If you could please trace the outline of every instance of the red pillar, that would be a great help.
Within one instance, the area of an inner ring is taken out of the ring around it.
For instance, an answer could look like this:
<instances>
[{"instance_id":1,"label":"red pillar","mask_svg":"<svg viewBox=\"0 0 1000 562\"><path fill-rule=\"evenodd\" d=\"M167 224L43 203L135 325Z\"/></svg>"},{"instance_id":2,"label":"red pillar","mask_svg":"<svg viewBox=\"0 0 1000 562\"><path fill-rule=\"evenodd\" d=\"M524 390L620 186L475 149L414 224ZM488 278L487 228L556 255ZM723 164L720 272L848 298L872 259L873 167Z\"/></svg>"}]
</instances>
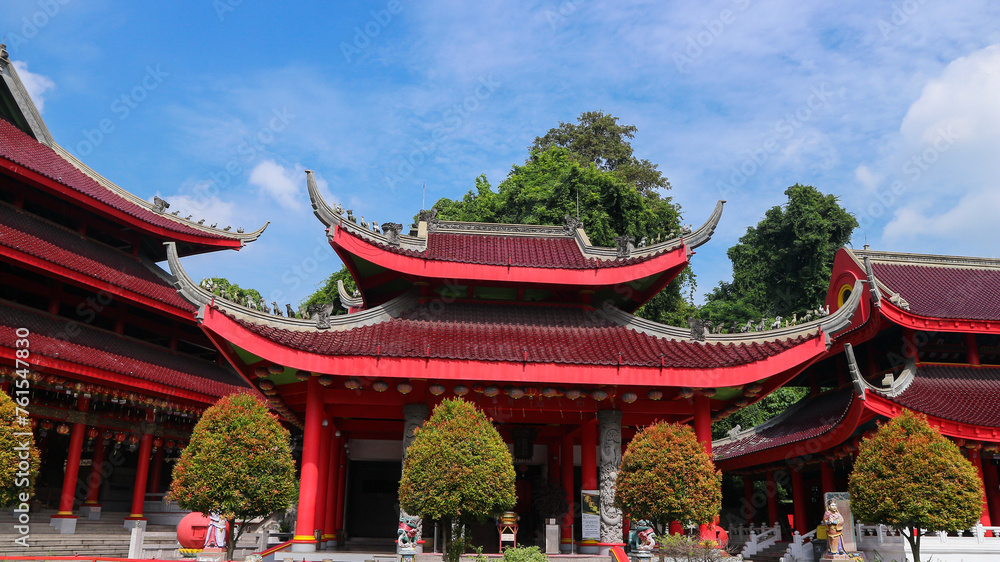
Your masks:
<instances>
[{"instance_id":1,"label":"red pillar","mask_svg":"<svg viewBox=\"0 0 1000 562\"><path fill-rule=\"evenodd\" d=\"M585 422L581 429L581 478L582 488L586 490L598 490L597 465L597 418Z\"/></svg>"},{"instance_id":2,"label":"red pillar","mask_svg":"<svg viewBox=\"0 0 1000 562\"><path fill-rule=\"evenodd\" d=\"M821 493L824 494L824 503L826 493L834 492L836 487L833 467L830 461L822 461L820 465L821 469Z\"/></svg>"},{"instance_id":3,"label":"red pillar","mask_svg":"<svg viewBox=\"0 0 1000 562\"><path fill-rule=\"evenodd\" d=\"M997 465L991 460L986 460L982 462L982 472L984 484L986 491L987 501L992 522L1000 522L1000 488L1000 476Z\"/></svg>"},{"instance_id":4,"label":"red pillar","mask_svg":"<svg viewBox=\"0 0 1000 562\"><path fill-rule=\"evenodd\" d=\"M791 478L793 497L793 509L794 529L802 535L808 532L806 525L806 496L802 473L798 470L792 467L791 472Z\"/></svg>"},{"instance_id":5,"label":"red pillar","mask_svg":"<svg viewBox=\"0 0 1000 562\"><path fill-rule=\"evenodd\" d=\"M753 502L754 492L754 481L753 476L749 474L743 475L745 510L744 517L747 525L752 525L755 519L756 509Z\"/></svg>"},{"instance_id":6,"label":"red pillar","mask_svg":"<svg viewBox=\"0 0 1000 562\"><path fill-rule=\"evenodd\" d=\"M146 490L150 493L155 494L159 493L162 475L162 467L164 459L164 448L161 442L161 446L157 448L152 460L149 479L149 484Z\"/></svg>"},{"instance_id":7,"label":"red pillar","mask_svg":"<svg viewBox=\"0 0 1000 562\"><path fill-rule=\"evenodd\" d=\"M325 527L325 520L327 503L327 496L329 488L328 481L329 477L328 473L329 469L331 432L332 428L328 420L324 419L320 437L319 462L318 471L317 498L315 507L314 524L315 528L322 532ZM327 417L324 410L324 418Z\"/></svg>"},{"instance_id":8,"label":"red pillar","mask_svg":"<svg viewBox=\"0 0 1000 562\"><path fill-rule=\"evenodd\" d=\"M549 443L546 445L547 457L547 482L551 485L559 481L560 475L560 451L558 445L554 443Z\"/></svg>"},{"instance_id":9,"label":"red pillar","mask_svg":"<svg viewBox=\"0 0 1000 562\"><path fill-rule=\"evenodd\" d=\"M75 517L72 512L73 508L74 494L76 487L86 426L82 423L74 423L71 430L70 443L67 458L67 463L58 511L55 517ZM89 399L80 396L78 400L78 410L84 412L88 410Z\"/></svg>"},{"instance_id":10,"label":"red pillar","mask_svg":"<svg viewBox=\"0 0 1000 562\"><path fill-rule=\"evenodd\" d=\"M967 363L971 365L980 365L980 360L978 347L977 343L976 334L972 333L968 333L964 335L967 348Z\"/></svg>"},{"instance_id":11,"label":"red pillar","mask_svg":"<svg viewBox=\"0 0 1000 562\"><path fill-rule=\"evenodd\" d=\"M563 517L561 528L560 543L560 551L569 554L572 550L574 515L574 459L573 455L574 449L574 443L571 435L566 435L562 437L560 456L560 462L561 482L568 501L568 511Z\"/></svg>"},{"instance_id":12,"label":"red pillar","mask_svg":"<svg viewBox=\"0 0 1000 562\"><path fill-rule=\"evenodd\" d=\"M766 473L766 479L767 481L766 490L768 506L768 520L765 524L769 526L778 522L779 518L778 499L778 490L774 474L770 469Z\"/></svg>"},{"instance_id":13,"label":"red pillar","mask_svg":"<svg viewBox=\"0 0 1000 562\"><path fill-rule=\"evenodd\" d=\"M99 496L101 481L101 474L106 448L105 442L101 435L98 435L95 442L91 463L91 469L87 481L88 491L84 506L99 507Z\"/></svg>"},{"instance_id":14,"label":"red pillar","mask_svg":"<svg viewBox=\"0 0 1000 562\"><path fill-rule=\"evenodd\" d=\"M316 541L313 534L315 529L315 514L317 498L320 438L322 429L323 405L322 388L318 381L318 377L310 377L307 386L307 398L300 482L299 502L295 532L293 539L293 552L313 552L316 548Z\"/></svg>"},{"instance_id":15,"label":"red pillar","mask_svg":"<svg viewBox=\"0 0 1000 562\"><path fill-rule=\"evenodd\" d=\"M915 360L919 360L918 350L916 340L916 333L914 329L910 328L903 328L903 334L904 354L905 356L914 358Z\"/></svg>"},{"instance_id":16,"label":"red pillar","mask_svg":"<svg viewBox=\"0 0 1000 562\"><path fill-rule=\"evenodd\" d=\"M694 397L694 419L693 428L697 438L711 458L712 452L711 425L711 418L710 401L709 397L698 394Z\"/></svg>"},{"instance_id":17,"label":"red pillar","mask_svg":"<svg viewBox=\"0 0 1000 562\"><path fill-rule=\"evenodd\" d=\"M149 434L144 434L141 439L138 455L138 465L134 483L131 513L125 520L144 520L143 513L143 507L148 475L153 436Z\"/></svg>"},{"instance_id":18,"label":"red pillar","mask_svg":"<svg viewBox=\"0 0 1000 562\"><path fill-rule=\"evenodd\" d=\"M339 459L339 483L337 493L336 523L335 526L338 537L344 537L344 527L346 491L348 471L348 465L347 448L342 446L340 450Z\"/></svg>"},{"instance_id":19,"label":"red pillar","mask_svg":"<svg viewBox=\"0 0 1000 562\"><path fill-rule=\"evenodd\" d=\"M968 458L976 469L983 485L984 491L981 516L980 521L983 526L991 526L991 520L989 507L986 495L984 472L984 469L981 455L979 450L969 450Z\"/></svg>"},{"instance_id":20,"label":"red pillar","mask_svg":"<svg viewBox=\"0 0 1000 562\"><path fill-rule=\"evenodd\" d=\"M326 510L324 517L323 535L322 540L334 543L338 540L337 515L337 499L339 494L340 476L340 455L343 447L340 430L332 429L333 434L331 438L328 458Z\"/></svg>"}]
</instances>

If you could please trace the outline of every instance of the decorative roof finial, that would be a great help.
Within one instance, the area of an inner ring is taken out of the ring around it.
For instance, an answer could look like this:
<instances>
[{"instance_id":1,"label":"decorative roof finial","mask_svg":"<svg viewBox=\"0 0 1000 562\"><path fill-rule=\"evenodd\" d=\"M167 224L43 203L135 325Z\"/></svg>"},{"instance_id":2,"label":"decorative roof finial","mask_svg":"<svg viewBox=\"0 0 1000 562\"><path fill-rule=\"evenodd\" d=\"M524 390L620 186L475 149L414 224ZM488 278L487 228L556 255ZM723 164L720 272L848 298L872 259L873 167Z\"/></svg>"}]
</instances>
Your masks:
<instances>
[{"instance_id":1,"label":"decorative roof finial","mask_svg":"<svg viewBox=\"0 0 1000 562\"><path fill-rule=\"evenodd\" d=\"M7 51L5 42L0 42L0 59L7 61L9 60L9 56Z\"/></svg>"}]
</instances>

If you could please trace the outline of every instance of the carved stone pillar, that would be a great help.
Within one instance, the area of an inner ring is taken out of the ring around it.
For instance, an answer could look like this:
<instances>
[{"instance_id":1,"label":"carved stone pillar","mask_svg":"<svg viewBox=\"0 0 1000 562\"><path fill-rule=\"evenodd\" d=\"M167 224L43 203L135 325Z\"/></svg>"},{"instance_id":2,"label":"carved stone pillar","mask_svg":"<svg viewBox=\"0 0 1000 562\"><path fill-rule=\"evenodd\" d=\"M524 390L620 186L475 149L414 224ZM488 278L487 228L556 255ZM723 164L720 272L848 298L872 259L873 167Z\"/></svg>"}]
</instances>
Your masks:
<instances>
[{"instance_id":1,"label":"carved stone pillar","mask_svg":"<svg viewBox=\"0 0 1000 562\"><path fill-rule=\"evenodd\" d=\"M597 413L599 428L599 449L600 453L599 466L600 499L601 521L601 543L623 543L622 526L622 512L613 505L616 480L621 460L621 426L622 412L618 410L602 410Z\"/></svg>"},{"instance_id":2,"label":"carved stone pillar","mask_svg":"<svg viewBox=\"0 0 1000 562\"><path fill-rule=\"evenodd\" d=\"M404 422L403 443L403 462L405 466L406 455L406 451L415 438L415 430L423 425L429 415L429 407L424 404L408 404L403 407ZM411 521L413 517L400 507L399 521L401 526L404 522ZM422 536L422 519L417 524L416 540L420 540ZM397 551L399 550L399 546L397 542Z\"/></svg>"}]
</instances>

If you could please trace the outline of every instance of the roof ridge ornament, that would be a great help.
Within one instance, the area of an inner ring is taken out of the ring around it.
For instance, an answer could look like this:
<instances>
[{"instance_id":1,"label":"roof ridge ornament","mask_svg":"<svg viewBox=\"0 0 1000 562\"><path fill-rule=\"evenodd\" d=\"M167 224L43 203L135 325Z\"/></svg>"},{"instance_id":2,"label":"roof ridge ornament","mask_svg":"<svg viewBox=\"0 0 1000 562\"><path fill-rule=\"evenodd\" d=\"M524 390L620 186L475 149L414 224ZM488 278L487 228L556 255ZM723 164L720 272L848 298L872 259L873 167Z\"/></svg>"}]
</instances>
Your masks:
<instances>
[{"instance_id":1,"label":"roof ridge ornament","mask_svg":"<svg viewBox=\"0 0 1000 562\"><path fill-rule=\"evenodd\" d=\"M844 351L847 359L849 371L855 391L861 400L865 400L865 395L868 390L893 398L900 395L910 386L916 374L916 359L912 356L907 358L904 368L886 387L879 387L868 382L861 374L854 354L853 347L850 343L844 343Z\"/></svg>"},{"instance_id":2,"label":"roof ridge ornament","mask_svg":"<svg viewBox=\"0 0 1000 562\"><path fill-rule=\"evenodd\" d=\"M583 222L578 217L574 217L568 214L564 218L564 223L563 228L566 234L571 235L575 234L576 230L583 228Z\"/></svg>"},{"instance_id":3,"label":"roof ridge ornament","mask_svg":"<svg viewBox=\"0 0 1000 562\"><path fill-rule=\"evenodd\" d=\"M615 237L616 246L616 257L620 259L625 259L630 257L631 253L634 249L633 242L634 238L627 235L622 235Z\"/></svg>"}]
</instances>

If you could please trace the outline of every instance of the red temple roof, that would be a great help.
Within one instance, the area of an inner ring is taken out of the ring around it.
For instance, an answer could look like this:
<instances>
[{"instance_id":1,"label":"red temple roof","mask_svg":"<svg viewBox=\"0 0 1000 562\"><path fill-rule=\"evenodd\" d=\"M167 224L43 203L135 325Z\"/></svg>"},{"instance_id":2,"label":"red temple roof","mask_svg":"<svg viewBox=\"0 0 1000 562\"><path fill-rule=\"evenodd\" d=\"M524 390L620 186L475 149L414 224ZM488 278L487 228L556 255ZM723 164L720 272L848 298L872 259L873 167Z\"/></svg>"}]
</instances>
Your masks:
<instances>
[{"instance_id":1,"label":"red temple roof","mask_svg":"<svg viewBox=\"0 0 1000 562\"><path fill-rule=\"evenodd\" d=\"M917 364L915 372L905 390L887 398L902 406L940 419L993 428L1000 428L1000 367L941 364Z\"/></svg>"},{"instance_id":2,"label":"red temple roof","mask_svg":"<svg viewBox=\"0 0 1000 562\"><path fill-rule=\"evenodd\" d=\"M197 225L174 216L153 212L150 204L126 192L106 180L102 183L81 169L84 165L78 162L74 165L74 158L56 145L57 150L36 140L6 120L0 119L0 170L6 173L30 178L80 201L88 202L102 212L116 212L134 225L162 235L218 246L220 241L232 242L224 245L239 248L244 242L256 239L263 229L250 233L230 233Z\"/></svg>"},{"instance_id":3,"label":"red temple roof","mask_svg":"<svg viewBox=\"0 0 1000 562\"><path fill-rule=\"evenodd\" d=\"M249 390L239 378L215 364L188 357L144 342L11 304L0 302L0 318L4 319L0 327L0 353L13 360L16 328L27 328L30 332L32 367L41 370L72 370L81 375L88 375L110 384L108 373L125 376L126 385L206 403L235 392Z\"/></svg>"},{"instance_id":4,"label":"red temple roof","mask_svg":"<svg viewBox=\"0 0 1000 562\"><path fill-rule=\"evenodd\" d=\"M0 204L0 253L6 254L23 265L29 264L44 268L43 263L66 268L84 284L98 286L108 284L116 288L116 293L134 293L151 299L145 304L156 307L162 303L178 309L178 313L192 313L194 308L177 294L172 284L164 278L168 275L152 263L141 261L120 251L83 237L77 233L4 204Z\"/></svg>"}]
</instances>

